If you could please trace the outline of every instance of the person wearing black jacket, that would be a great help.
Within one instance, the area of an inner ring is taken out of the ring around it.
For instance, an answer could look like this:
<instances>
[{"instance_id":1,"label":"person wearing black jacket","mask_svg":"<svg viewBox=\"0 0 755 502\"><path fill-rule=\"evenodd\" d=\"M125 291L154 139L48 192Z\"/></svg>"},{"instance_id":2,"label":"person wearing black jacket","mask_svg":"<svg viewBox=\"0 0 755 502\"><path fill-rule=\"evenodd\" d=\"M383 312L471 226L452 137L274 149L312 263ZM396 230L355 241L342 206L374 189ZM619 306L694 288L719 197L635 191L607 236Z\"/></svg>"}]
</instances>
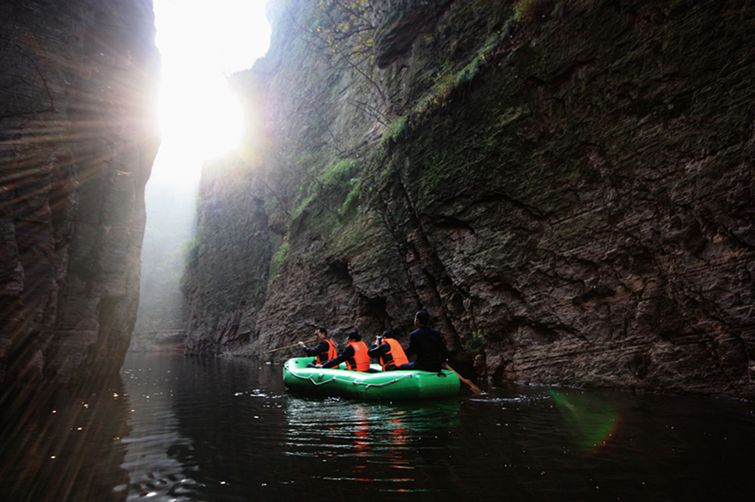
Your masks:
<instances>
[{"instance_id":1,"label":"person wearing black jacket","mask_svg":"<svg viewBox=\"0 0 755 502\"><path fill-rule=\"evenodd\" d=\"M409 346L406 351L406 355L415 355L415 361L401 366L400 369L411 369L436 372L440 372L444 363L448 360L448 351L441 333L430 328L430 317L428 312L424 309L417 312L414 319L414 324L417 329L410 333L409 340Z\"/></svg>"},{"instance_id":2,"label":"person wearing black jacket","mask_svg":"<svg viewBox=\"0 0 755 502\"><path fill-rule=\"evenodd\" d=\"M312 346L306 346L303 342L299 342L299 346L304 350L307 356L312 357L316 357L315 363L321 364L335 357L336 357L336 347L334 342L328 338L326 328L320 326L315 329L315 335L317 338L317 344ZM315 366L312 363L310 367Z\"/></svg>"}]
</instances>

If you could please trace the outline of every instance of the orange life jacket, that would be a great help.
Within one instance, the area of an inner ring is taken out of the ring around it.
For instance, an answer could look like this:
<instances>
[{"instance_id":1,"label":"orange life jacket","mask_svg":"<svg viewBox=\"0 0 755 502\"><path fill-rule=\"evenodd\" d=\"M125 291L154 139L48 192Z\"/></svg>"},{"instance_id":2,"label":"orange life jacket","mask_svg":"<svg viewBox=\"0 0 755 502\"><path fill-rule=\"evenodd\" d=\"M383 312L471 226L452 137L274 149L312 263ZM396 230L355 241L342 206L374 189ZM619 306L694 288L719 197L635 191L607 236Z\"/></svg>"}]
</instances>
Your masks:
<instances>
[{"instance_id":1,"label":"orange life jacket","mask_svg":"<svg viewBox=\"0 0 755 502\"><path fill-rule=\"evenodd\" d=\"M360 371L365 372L369 370L370 366L370 359L368 353L368 347L363 341L349 341L347 345L352 347L354 351L354 356L346 360L347 368L350 370Z\"/></svg>"},{"instance_id":2,"label":"orange life jacket","mask_svg":"<svg viewBox=\"0 0 755 502\"><path fill-rule=\"evenodd\" d=\"M379 357L379 359L384 372L396 369L400 365L408 363L408 359L402 347L398 341L392 338L385 338L383 342L389 344L389 351Z\"/></svg>"},{"instance_id":3,"label":"orange life jacket","mask_svg":"<svg viewBox=\"0 0 755 502\"><path fill-rule=\"evenodd\" d=\"M318 354L317 359L317 364L323 364L328 361L337 358L337 349L335 343L329 338L325 339L329 347L327 352Z\"/></svg>"}]
</instances>

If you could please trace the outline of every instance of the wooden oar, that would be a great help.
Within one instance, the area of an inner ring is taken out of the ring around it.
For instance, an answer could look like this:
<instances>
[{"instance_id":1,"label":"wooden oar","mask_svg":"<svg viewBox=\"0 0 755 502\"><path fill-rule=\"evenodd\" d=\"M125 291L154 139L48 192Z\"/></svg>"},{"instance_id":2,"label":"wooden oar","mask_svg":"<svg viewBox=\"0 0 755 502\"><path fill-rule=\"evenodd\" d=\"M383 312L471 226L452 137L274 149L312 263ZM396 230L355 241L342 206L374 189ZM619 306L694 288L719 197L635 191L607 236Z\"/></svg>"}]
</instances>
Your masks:
<instances>
[{"instance_id":1,"label":"wooden oar","mask_svg":"<svg viewBox=\"0 0 755 502\"><path fill-rule=\"evenodd\" d=\"M465 378L447 364L444 364L444 367L452 372L457 375L462 382L468 386L473 393L478 395L482 393L481 389L477 386L470 380Z\"/></svg>"},{"instance_id":2,"label":"wooden oar","mask_svg":"<svg viewBox=\"0 0 755 502\"><path fill-rule=\"evenodd\" d=\"M300 342L295 342L295 343L288 345L269 350L264 353L269 353L274 352L280 350L291 348L296 346L299 345Z\"/></svg>"}]
</instances>

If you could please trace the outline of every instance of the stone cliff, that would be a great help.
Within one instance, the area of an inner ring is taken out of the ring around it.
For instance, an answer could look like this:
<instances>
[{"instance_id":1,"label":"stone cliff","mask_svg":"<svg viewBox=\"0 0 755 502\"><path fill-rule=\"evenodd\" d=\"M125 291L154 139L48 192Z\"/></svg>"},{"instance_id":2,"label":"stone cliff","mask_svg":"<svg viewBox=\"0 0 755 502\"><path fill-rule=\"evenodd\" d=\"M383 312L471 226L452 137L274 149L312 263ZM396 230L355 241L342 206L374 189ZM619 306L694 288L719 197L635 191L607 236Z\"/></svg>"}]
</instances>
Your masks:
<instances>
[{"instance_id":1,"label":"stone cliff","mask_svg":"<svg viewBox=\"0 0 755 502\"><path fill-rule=\"evenodd\" d=\"M159 61L155 49L152 7L150 0L123 2L95 0L56 1L34 0L0 2L0 159L0 384L4 391L25 391L42 379L70 383L86 375L111 374L119 370L129 342L138 298L140 252L144 220L143 193L158 143L151 112Z\"/></svg>"},{"instance_id":2,"label":"stone cliff","mask_svg":"<svg viewBox=\"0 0 755 502\"><path fill-rule=\"evenodd\" d=\"M188 316L186 301L179 285L186 262L186 255L193 242L196 195L195 191L176 186L167 179L156 179L152 176L146 189L145 200L147 218L142 248L142 262L139 304L129 350L149 352L156 351L183 352L185 328Z\"/></svg>"},{"instance_id":3,"label":"stone cliff","mask_svg":"<svg viewBox=\"0 0 755 502\"><path fill-rule=\"evenodd\" d=\"M755 47L753 2L686 1L524 0L505 2L416 1L330 2L279 2L272 13L274 33L269 56L235 80L259 126L249 137L243 154L206 167L201 189L197 239L183 283L191 307L188 352L266 355L266 351L309 336L312 324L326 324L337 336L357 327L369 338L388 325L408 331L417 306L427 306L460 364L495 385L507 381L605 386L755 396L755 242L753 182ZM269 355L281 360L294 352L278 351Z\"/></svg>"}]
</instances>

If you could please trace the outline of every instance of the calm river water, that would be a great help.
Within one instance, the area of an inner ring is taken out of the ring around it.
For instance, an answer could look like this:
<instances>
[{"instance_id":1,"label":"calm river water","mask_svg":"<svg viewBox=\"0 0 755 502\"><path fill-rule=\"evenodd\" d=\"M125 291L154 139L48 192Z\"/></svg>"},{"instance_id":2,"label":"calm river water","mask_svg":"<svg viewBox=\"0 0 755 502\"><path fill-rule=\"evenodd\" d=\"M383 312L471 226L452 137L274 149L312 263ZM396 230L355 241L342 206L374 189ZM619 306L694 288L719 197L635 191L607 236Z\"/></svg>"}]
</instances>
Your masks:
<instances>
[{"instance_id":1,"label":"calm river water","mask_svg":"<svg viewBox=\"0 0 755 502\"><path fill-rule=\"evenodd\" d=\"M365 403L338 399L316 400L287 395L281 383L281 368L242 360L184 358L179 356L130 354L123 368L121 382L88 398L50 405L49 420L18 428L6 448L1 472L7 500L304 500L390 500L394 499L459 500L752 500L755 492L755 405L746 402L534 387L511 387L477 398L465 394L453 400L413 404Z\"/></svg>"}]
</instances>

